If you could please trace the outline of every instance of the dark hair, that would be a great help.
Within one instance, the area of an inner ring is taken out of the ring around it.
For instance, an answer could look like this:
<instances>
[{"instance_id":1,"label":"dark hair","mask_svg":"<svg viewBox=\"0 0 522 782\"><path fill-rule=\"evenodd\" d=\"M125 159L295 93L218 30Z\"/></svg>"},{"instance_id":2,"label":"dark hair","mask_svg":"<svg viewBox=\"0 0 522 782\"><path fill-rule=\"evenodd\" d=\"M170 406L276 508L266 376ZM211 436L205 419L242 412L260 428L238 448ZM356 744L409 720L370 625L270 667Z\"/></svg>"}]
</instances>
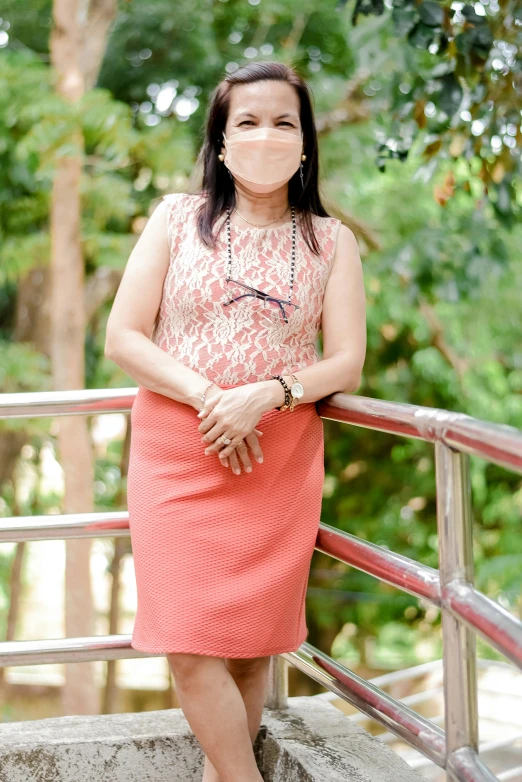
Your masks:
<instances>
[{"instance_id":1,"label":"dark hair","mask_svg":"<svg viewBox=\"0 0 522 782\"><path fill-rule=\"evenodd\" d=\"M302 228L304 237L312 251L318 255L320 250L313 228L311 215L330 216L323 205L319 193L318 148L311 96L308 86L294 69L282 63L267 61L253 61L241 67L232 74L225 77L214 90L209 101L206 118L203 143L196 161L197 174L200 184L191 192L207 196L197 211L197 228L201 239L208 247L214 247L216 238L213 233L214 224L229 206L231 210L235 205L235 187L227 169L217 156L220 152L230 104L230 93L234 85L256 82L262 80L276 80L285 81L292 85L298 94L300 105L300 118L304 139L304 152L307 156L303 166L304 187L302 187L298 170L290 179L288 185L289 202L294 204L297 217Z\"/></svg>"}]
</instances>

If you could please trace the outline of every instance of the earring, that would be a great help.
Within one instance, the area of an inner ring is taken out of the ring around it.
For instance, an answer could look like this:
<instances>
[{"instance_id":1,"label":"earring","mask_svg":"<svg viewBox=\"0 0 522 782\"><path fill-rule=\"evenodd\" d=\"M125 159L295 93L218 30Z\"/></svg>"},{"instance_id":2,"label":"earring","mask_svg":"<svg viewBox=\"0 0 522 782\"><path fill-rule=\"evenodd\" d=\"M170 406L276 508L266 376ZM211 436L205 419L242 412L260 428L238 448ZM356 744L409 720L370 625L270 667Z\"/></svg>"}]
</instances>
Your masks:
<instances>
[{"instance_id":1,"label":"earring","mask_svg":"<svg viewBox=\"0 0 522 782\"><path fill-rule=\"evenodd\" d=\"M301 161L300 166L300 176L302 189L304 189L303 169L303 165Z\"/></svg>"},{"instance_id":2,"label":"earring","mask_svg":"<svg viewBox=\"0 0 522 782\"><path fill-rule=\"evenodd\" d=\"M225 160L224 159L224 155L221 153L219 154L218 155L218 159L221 161Z\"/></svg>"},{"instance_id":3,"label":"earring","mask_svg":"<svg viewBox=\"0 0 522 782\"><path fill-rule=\"evenodd\" d=\"M306 154L302 154L301 156L301 160L304 160L302 161L306 160L307 157Z\"/></svg>"}]
</instances>

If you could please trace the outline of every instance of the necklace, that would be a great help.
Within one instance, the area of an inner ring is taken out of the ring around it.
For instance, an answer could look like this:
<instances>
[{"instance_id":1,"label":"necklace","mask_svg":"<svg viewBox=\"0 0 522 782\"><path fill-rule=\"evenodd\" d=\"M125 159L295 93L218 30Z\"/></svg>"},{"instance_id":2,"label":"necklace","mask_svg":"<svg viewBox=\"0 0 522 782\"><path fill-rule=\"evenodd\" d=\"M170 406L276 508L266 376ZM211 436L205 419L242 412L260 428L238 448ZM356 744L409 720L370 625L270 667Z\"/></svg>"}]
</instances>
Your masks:
<instances>
[{"instance_id":1,"label":"necklace","mask_svg":"<svg viewBox=\"0 0 522 782\"><path fill-rule=\"evenodd\" d=\"M264 225L266 226L261 226L258 224L253 223L242 216L239 212L237 208L235 208L235 210L239 215L244 220L257 228L262 228L270 225L273 223L277 222L283 218L286 215L287 211L287 207L284 212L280 217L273 221L270 221L272 222Z\"/></svg>"},{"instance_id":2,"label":"necklace","mask_svg":"<svg viewBox=\"0 0 522 782\"><path fill-rule=\"evenodd\" d=\"M290 273L289 290L287 302L290 305L293 288L295 265L296 224L294 204L291 204L292 222L292 248ZM230 225L230 210L227 206L227 232L228 254L228 259L226 279L227 283L231 278L232 255L231 250Z\"/></svg>"}]
</instances>

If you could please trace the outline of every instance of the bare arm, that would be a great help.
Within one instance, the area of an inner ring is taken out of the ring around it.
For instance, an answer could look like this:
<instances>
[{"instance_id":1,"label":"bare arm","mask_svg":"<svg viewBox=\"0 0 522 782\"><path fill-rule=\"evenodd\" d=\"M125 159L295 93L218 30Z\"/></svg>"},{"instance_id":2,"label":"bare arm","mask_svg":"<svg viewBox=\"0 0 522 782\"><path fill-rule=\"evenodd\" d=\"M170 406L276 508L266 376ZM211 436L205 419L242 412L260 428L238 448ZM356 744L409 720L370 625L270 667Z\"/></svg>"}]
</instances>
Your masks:
<instances>
[{"instance_id":1,"label":"bare arm","mask_svg":"<svg viewBox=\"0 0 522 782\"><path fill-rule=\"evenodd\" d=\"M357 241L352 231L341 223L332 267L324 294L322 315L323 357L320 361L295 372L296 377L303 385L305 393L298 403L316 401L336 392L351 393L359 387L366 354L366 301L362 266ZM284 403L284 389L278 380L263 381L271 386L270 407ZM291 376L283 375L288 385L293 383Z\"/></svg>"},{"instance_id":2,"label":"bare arm","mask_svg":"<svg viewBox=\"0 0 522 782\"><path fill-rule=\"evenodd\" d=\"M116 363L139 384L155 392L190 405L199 410L202 394L209 381L204 376L186 366L165 352L150 340L154 324L161 300L163 285L170 261L167 234L167 204L163 200L152 214L130 255L108 319L106 334L105 355Z\"/></svg>"}]
</instances>

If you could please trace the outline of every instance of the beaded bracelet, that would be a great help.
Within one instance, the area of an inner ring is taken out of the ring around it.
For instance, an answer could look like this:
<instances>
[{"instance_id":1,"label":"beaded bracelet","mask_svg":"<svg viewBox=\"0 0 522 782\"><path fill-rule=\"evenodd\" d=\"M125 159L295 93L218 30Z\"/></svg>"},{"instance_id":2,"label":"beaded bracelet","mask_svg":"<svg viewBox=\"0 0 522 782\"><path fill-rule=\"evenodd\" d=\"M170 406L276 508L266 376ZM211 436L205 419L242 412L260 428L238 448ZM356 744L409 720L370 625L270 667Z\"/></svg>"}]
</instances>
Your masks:
<instances>
[{"instance_id":1,"label":"beaded bracelet","mask_svg":"<svg viewBox=\"0 0 522 782\"><path fill-rule=\"evenodd\" d=\"M201 406L199 411L200 413L203 411L207 390L215 383L211 380L205 388L204 391L201 395Z\"/></svg>"},{"instance_id":2,"label":"beaded bracelet","mask_svg":"<svg viewBox=\"0 0 522 782\"><path fill-rule=\"evenodd\" d=\"M285 391L285 401L283 405L279 406L275 406L274 410L275 409L282 411L287 410L291 402L290 397L290 390L284 379L281 375L270 375L275 379L279 380L283 386Z\"/></svg>"}]
</instances>

